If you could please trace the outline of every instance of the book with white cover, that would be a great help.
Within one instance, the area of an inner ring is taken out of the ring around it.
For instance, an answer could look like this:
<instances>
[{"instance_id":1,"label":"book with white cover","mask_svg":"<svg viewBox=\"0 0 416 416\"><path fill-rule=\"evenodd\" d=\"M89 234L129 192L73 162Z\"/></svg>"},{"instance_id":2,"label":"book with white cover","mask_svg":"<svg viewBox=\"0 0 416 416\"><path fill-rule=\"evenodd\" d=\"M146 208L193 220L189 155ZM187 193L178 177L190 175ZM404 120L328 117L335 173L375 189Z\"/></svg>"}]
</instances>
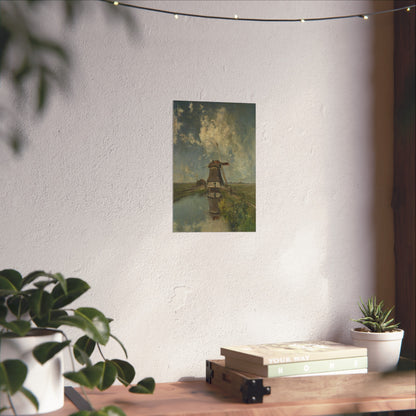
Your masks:
<instances>
[{"instance_id":1,"label":"book with white cover","mask_svg":"<svg viewBox=\"0 0 416 416\"><path fill-rule=\"evenodd\" d=\"M264 377L283 377L288 376L311 375L330 373L329 374L355 370L363 370L367 371L368 360L366 355L359 357L351 357L326 360L318 360L298 362L293 362L281 364L261 365L229 357L225 358L225 366L228 368L253 374Z\"/></svg>"},{"instance_id":2,"label":"book with white cover","mask_svg":"<svg viewBox=\"0 0 416 416\"><path fill-rule=\"evenodd\" d=\"M318 341L314 342L308 341L301 341L299 342L292 342L265 344L234 346L221 348L221 354L226 358L232 358L246 361L255 364L264 365L279 364L319 360L326 360L351 357L360 357L367 356L367 349L365 348L328 341Z\"/></svg>"}]
</instances>

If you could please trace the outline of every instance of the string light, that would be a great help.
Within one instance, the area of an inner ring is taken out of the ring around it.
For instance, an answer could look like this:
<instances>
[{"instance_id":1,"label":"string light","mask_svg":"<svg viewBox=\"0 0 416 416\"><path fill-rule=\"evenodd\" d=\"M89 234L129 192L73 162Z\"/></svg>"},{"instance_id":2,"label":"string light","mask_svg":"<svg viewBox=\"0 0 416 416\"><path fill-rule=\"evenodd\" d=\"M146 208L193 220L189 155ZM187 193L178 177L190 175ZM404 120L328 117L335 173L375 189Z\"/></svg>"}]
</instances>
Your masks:
<instances>
[{"instance_id":1,"label":"string light","mask_svg":"<svg viewBox=\"0 0 416 416\"><path fill-rule=\"evenodd\" d=\"M398 12L404 10L409 12L416 7L416 4L409 6L363 14L356 14L336 16L291 19L271 18L242 18L235 14L234 17L219 16L196 14L158 9L110 0L99 0L107 3L156 13L167 14L173 15L176 19L181 16L196 18L219 20L234 20L256 22L298 22L305 23L303 22L322 21L358 18L366 20L375 15Z\"/></svg>"}]
</instances>

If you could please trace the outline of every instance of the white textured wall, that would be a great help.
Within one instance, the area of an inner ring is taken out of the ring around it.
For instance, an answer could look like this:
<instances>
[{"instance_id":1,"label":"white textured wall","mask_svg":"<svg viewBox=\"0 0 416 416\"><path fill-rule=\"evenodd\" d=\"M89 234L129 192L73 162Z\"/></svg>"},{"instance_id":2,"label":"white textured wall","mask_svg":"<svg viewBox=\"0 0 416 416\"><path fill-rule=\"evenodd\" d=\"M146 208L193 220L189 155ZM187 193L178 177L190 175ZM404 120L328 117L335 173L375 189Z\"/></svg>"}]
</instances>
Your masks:
<instances>
[{"instance_id":1,"label":"white textured wall","mask_svg":"<svg viewBox=\"0 0 416 416\"><path fill-rule=\"evenodd\" d=\"M80 304L95 306L114 318L113 331L124 341L140 376L154 376L158 382L203 375L205 358L217 358L222 345L324 338L349 342L350 317L357 315L357 300L381 291L392 302L393 272L393 228L390 204L392 181L392 15L381 15L368 21L359 19L309 23L250 23L199 20L132 11L140 31L130 36L123 25L108 20L101 9L110 5L88 2L86 13L72 30L59 30L73 52L74 65L71 91L54 96L45 117L25 125L31 141L18 159L1 142L0 163L0 265L27 272L41 268L87 279L93 288ZM172 233L172 100L190 100L257 103L257 231L253 233ZM136 4L196 13L248 16L294 18L358 13L392 7L391 1L243 1L239 2L149 1ZM107 349L110 359L121 352L113 343ZM48 22L53 22L53 9L50 5Z\"/></svg>"}]
</instances>

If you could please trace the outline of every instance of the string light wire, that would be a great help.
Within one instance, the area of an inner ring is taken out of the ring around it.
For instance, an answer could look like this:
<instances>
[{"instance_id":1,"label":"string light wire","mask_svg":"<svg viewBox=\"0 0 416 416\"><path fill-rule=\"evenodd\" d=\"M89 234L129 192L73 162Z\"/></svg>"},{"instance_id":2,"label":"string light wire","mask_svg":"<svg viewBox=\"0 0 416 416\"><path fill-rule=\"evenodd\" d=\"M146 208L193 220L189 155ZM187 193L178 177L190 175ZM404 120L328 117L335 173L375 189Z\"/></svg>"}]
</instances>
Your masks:
<instances>
[{"instance_id":1,"label":"string light wire","mask_svg":"<svg viewBox=\"0 0 416 416\"><path fill-rule=\"evenodd\" d=\"M177 20L179 16L195 18L217 20L230 20L235 21L258 22L306 22L321 21L336 20L358 18L368 20L370 17L382 14L399 12L404 10L409 12L416 7L416 4L406 6L392 9L366 13L346 15L322 17L288 19L274 18L270 19L262 18L245 18L235 15L232 17L197 14L166 10L147 7L118 1L108 0L99 0L119 7L127 7L155 13L173 15Z\"/></svg>"}]
</instances>

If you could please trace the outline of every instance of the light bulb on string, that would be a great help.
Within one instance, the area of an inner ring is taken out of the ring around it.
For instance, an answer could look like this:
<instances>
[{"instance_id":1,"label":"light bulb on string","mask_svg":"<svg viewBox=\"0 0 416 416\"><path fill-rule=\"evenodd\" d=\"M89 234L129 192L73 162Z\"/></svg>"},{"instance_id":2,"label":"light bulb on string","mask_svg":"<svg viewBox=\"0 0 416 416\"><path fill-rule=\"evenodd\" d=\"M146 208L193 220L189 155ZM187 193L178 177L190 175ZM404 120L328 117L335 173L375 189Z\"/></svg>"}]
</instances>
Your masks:
<instances>
[{"instance_id":1,"label":"light bulb on string","mask_svg":"<svg viewBox=\"0 0 416 416\"><path fill-rule=\"evenodd\" d=\"M181 12L182 13L177 13L174 11L159 9L136 5L129 3L124 3L123 1L111 0L100 0L100 1L118 6L127 7L150 12L174 15L175 19L178 19L179 15L189 17L216 20L237 20L247 22L301 22L301 23L313 21L317 22L320 21L332 20L351 19L359 17L365 20L369 20L369 17L387 13L392 13L400 11L405 11L409 12L416 7L416 4L413 5L400 7L392 9L378 11L365 14L355 14L334 16L303 18L293 18L289 19L279 18L249 18L251 17L241 18L236 14L232 17L197 14Z\"/></svg>"}]
</instances>

